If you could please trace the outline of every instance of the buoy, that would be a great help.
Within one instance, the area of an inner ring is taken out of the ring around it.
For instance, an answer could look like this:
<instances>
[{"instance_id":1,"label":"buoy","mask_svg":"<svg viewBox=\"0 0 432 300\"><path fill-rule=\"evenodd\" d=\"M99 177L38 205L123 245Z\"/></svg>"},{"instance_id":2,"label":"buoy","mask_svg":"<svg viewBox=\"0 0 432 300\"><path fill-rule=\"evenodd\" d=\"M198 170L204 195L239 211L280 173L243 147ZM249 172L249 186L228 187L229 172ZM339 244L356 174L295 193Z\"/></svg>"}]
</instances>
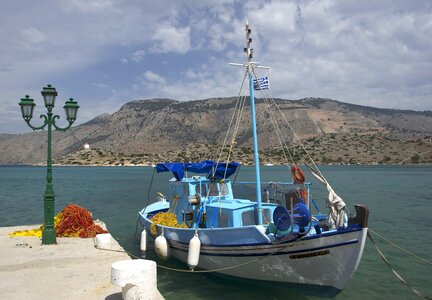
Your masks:
<instances>
[{"instance_id":1,"label":"buoy","mask_svg":"<svg viewBox=\"0 0 432 300\"><path fill-rule=\"evenodd\" d=\"M154 245L155 251L159 258L163 260L167 260L168 259L170 254L169 245L164 235L162 230L162 234L158 236L155 240Z\"/></svg>"},{"instance_id":2,"label":"buoy","mask_svg":"<svg viewBox=\"0 0 432 300\"><path fill-rule=\"evenodd\" d=\"M189 243L188 256L187 263L191 270L192 270L198 265L199 261L201 243L198 237L198 232L196 232L194 236L190 241Z\"/></svg>"},{"instance_id":3,"label":"buoy","mask_svg":"<svg viewBox=\"0 0 432 300\"><path fill-rule=\"evenodd\" d=\"M141 234L140 246L140 250L144 252L146 251L147 245L147 236L146 229L144 228Z\"/></svg>"}]
</instances>

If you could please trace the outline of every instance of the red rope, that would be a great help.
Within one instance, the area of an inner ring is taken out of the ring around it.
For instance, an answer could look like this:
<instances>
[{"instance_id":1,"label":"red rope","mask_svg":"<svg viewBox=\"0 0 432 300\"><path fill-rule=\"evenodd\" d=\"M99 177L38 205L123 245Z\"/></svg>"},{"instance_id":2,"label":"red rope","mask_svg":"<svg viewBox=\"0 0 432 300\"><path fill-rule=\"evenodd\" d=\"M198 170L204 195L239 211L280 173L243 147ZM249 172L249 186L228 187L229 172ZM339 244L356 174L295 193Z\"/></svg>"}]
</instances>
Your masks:
<instances>
[{"instance_id":1,"label":"red rope","mask_svg":"<svg viewBox=\"0 0 432 300\"><path fill-rule=\"evenodd\" d=\"M62 211L62 217L60 222L56 228L57 236L66 237L74 237L78 236L84 238L90 237L94 237L98 234L103 233L108 233L103 229L94 223L90 212L83 208L77 205L73 204L68 204Z\"/></svg>"}]
</instances>

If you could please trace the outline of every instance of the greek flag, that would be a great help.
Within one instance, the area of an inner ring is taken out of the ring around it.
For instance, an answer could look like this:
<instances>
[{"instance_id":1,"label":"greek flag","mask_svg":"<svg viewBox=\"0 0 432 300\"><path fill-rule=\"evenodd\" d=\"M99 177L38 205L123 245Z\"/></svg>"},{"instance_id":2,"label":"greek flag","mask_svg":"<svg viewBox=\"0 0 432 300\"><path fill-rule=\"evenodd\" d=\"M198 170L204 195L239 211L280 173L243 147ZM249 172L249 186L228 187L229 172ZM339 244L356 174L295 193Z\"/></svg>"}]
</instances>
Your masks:
<instances>
[{"instance_id":1,"label":"greek flag","mask_svg":"<svg viewBox=\"0 0 432 300\"><path fill-rule=\"evenodd\" d=\"M269 81L268 77L263 77L255 80L253 80L254 90L262 90L269 89Z\"/></svg>"}]
</instances>

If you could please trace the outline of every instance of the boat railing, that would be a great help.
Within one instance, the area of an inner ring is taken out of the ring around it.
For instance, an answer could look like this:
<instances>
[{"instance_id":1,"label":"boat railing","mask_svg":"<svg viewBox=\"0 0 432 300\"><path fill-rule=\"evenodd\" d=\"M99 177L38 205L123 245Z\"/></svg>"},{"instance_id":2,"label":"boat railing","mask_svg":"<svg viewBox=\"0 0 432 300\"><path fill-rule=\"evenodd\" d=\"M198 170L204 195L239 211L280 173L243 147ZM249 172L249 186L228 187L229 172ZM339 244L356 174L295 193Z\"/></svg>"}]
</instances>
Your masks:
<instances>
[{"instance_id":1,"label":"boat railing","mask_svg":"<svg viewBox=\"0 0 432 300\"><path fill-rule=\"evenodd\" d=\"M288 208L294 205L301 200L309 207L309 193L310 183L300 184L295 184L292 182L272 182L261 182L261 194L263 203L272 203L278 205L286 206ZM233 189L234 198L239 199L249 199L254 201L256 197L256 183L244 181L245 182L235 182L232 187Z\"/></svg>"}]
</instances>

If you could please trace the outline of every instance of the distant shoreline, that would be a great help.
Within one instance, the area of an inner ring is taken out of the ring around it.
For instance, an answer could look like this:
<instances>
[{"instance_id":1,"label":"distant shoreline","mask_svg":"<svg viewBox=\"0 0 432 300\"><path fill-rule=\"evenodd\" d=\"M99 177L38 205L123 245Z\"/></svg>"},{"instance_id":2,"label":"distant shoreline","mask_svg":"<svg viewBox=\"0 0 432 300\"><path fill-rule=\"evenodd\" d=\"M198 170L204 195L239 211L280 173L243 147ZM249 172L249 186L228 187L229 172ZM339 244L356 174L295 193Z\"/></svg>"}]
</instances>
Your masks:
<instances>
[{"instance_id":1,"label":"distant shoreline","mask_svg":"<svg viewBox=\"0 0 432 300\"><path fill-rule=\"evenodd\" d=\"M322 166L412 166L432 166L432 163L405 164L373 164L368 163L360 164L350 164L316 164ZM155 165L144 165L146 164L133 165L127 164L129 165L99 165L93 164L83 165L85 164L77 165L57 164L53 164L52 167L151 167L155 167ZM40 164L2 164L0 167L37 167L46 168L46 165ZM268 168L277 167L283 167L287 165L275 164L271 166L260 165L260 167ZM240 165L246 167L253 167L253 165ZM304 166L305 164L299 163L300 166Z\"/></svg>"}]
</instances>

